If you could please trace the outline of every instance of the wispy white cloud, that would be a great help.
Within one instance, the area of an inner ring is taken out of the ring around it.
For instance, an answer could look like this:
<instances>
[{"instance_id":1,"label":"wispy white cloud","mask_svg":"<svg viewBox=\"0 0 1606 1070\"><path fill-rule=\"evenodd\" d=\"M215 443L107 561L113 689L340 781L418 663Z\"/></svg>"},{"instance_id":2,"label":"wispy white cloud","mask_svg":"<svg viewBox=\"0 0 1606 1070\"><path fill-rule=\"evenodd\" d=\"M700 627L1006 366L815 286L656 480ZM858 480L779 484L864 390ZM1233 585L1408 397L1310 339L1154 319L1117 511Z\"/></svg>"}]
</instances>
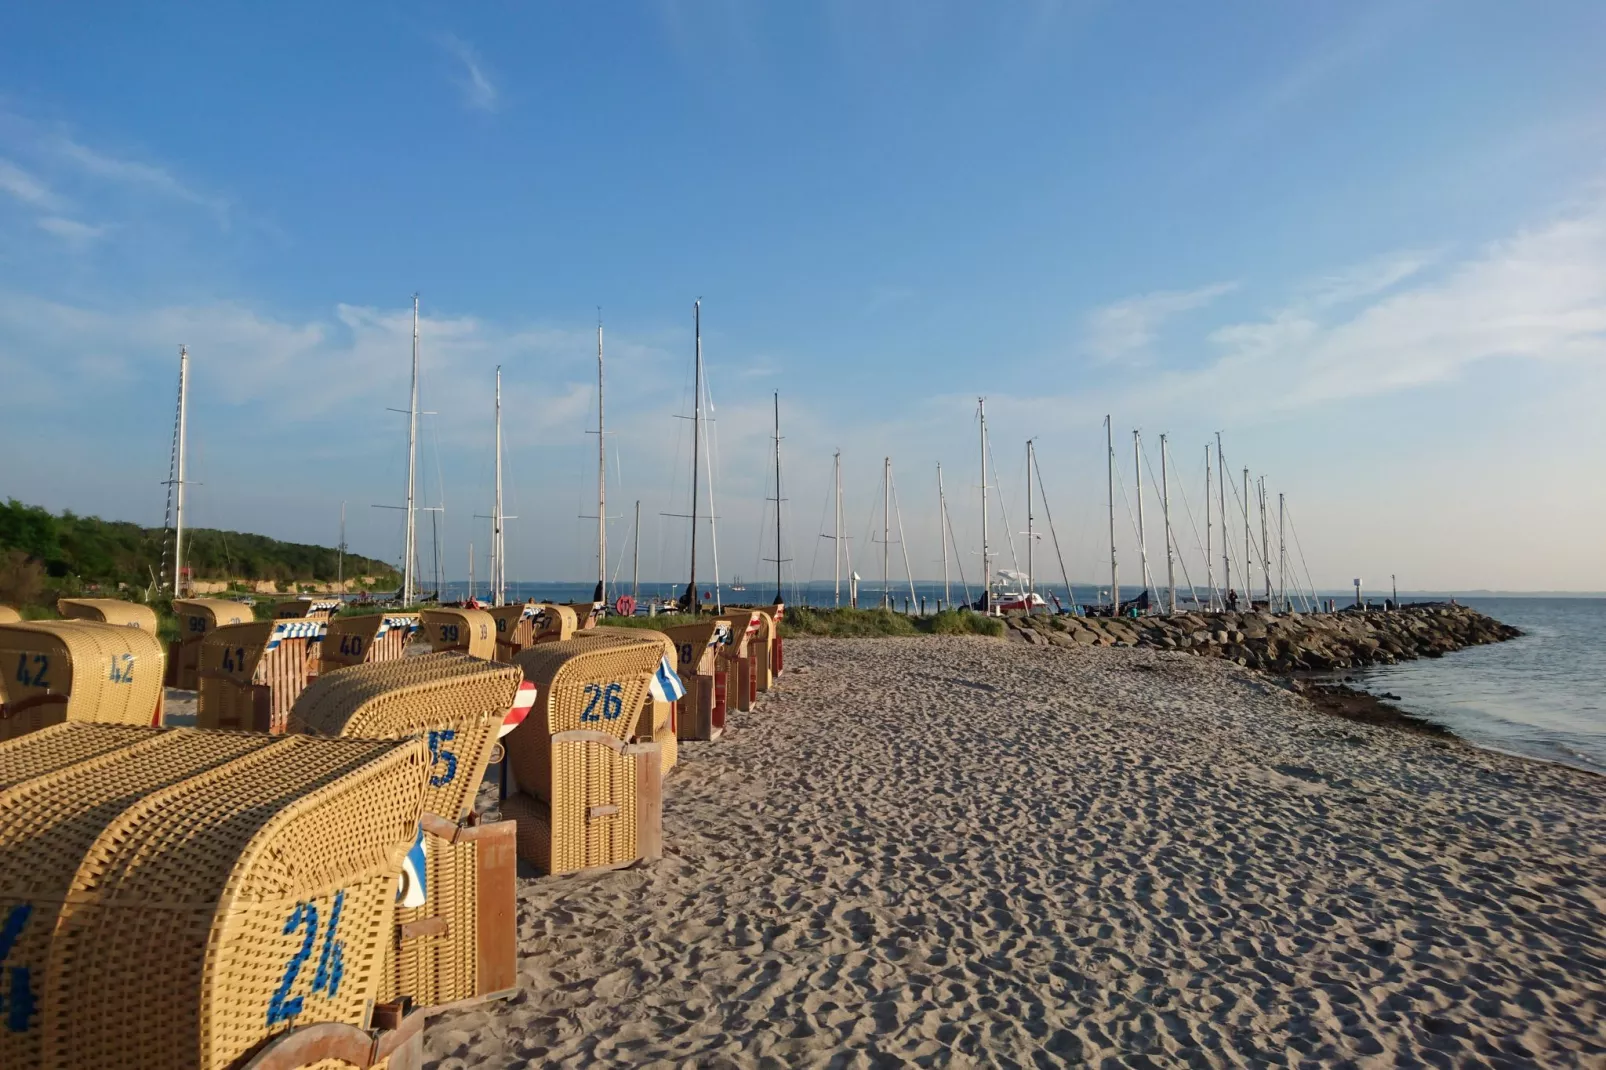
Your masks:
<instances>
[{"instance_id":1,"label":"wispy white cloud","mask_svg":"<svg viewBox=\"0 0 1606 1070\"><path fill-rule=\"evenodd\" d=\"M60 210L63 202L49 187L45 182L10 161L0 158L0 191L29 206L48 211Z\"/></svg>"},{"instance_id":2,"label":"wispy white cloud","mask_svg":"<svg viewBox=\"0 0 1606 1070\"><path fill-rule=\"evenodd\" d=\"M146 162L115 156L83 144L63 134L57 134L45 143L52 154L84 174L111 183L141 190L205 208L226 221L230 204L225 199L199 191L177 178L168 168Z\"/></svg>"},{"instance_id":3,"label":"wispy white cloud","mask_svg":"<svg viewBox=\"0 0 1606 1070\"><path fill-rule=\"evenodd\" d=\"M1084 334L1085 349L1094 359L1102 363L1138 364L1147 362L1151 355L1150 349L1165 321L1182 313L1202 308L1236 288L1236 283L1222 282L1192 290L1155 292L1134 297L1094 310L1087 318Z\"/></svg>"},{"instance_id":4,"label":"wispy white cloud","mask_svg":"<svg viewBox=\"0 0 1606 1070\"><path fill-rule=\"evenodd\" d=\"M467 42L450 33L441 37L441 46L463 66L458 81L465 105L474 110L493 112L497 109L500 95L477 51Z\"/></svg>"},{"instance_id":5,"label":"wispy white cloud","mask_svg":"<svg viewBox=\"0 0 1606 1070\"><path fill-rule=\"evenodd\" d=\"M37 220L37 225L47 232L66 241L74 243L86 243L103 237L110 232L111 227L107 225L93 225L69 218L58 216L46 216Z\"/></svg>"}]
</instances>

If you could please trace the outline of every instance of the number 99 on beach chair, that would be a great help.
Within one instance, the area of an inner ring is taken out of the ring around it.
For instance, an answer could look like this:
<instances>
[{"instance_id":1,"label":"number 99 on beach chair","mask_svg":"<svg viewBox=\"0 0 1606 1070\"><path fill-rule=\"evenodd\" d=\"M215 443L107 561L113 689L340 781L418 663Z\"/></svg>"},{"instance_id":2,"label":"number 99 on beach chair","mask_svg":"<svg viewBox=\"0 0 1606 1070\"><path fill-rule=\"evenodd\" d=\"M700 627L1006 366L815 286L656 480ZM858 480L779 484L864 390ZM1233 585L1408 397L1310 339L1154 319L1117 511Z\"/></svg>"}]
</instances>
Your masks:
<instances>
[{"instance_id":1,"label":"number 99 on beach chair","mask_svg":"<svg viewBox=\"0 0 1606 1070\"><path fill-rule=\"evenodd\" d=\"M441 608L421 611L420 620L423 637L435 652L461 652L486 660L493 660L496 651L494 618L484 610L464 608Z\"/></svg>"},{"instance_id":2,"label":"number 99 on beach chair","mask_svg":"<svg viewBox=\"0 0 1606 1070\"><path fill-rule=\"evenodd\" d=\"M627 865L641 858L656 859L661 851L661 760L656 744L625 742L637 724L650 679L664 657L661 640L646 636L641 641L599 644L582 640L539 645L518 655L517 663L536 690L536 701L525 721L503 740L518 789L503 802L503 814L518 821L518 855L549 875Z\"/></svg>"},{"instance_id":3,"label":"number 99 on beach chair","mask_svg":"<svg viewBox=\"0 0 1606 1070\"><path fill-rule=\"evenodd\" d=\"M342 604L340 600L315 600L301 598L278 602L275 606L273 613L274 619L306 619L329 620Z\"/></svg>"},{"instance_id":4,"label":"number 99 on beach chair","mask_svg":"<svg viewBox=\"0 0 1606 1070\"><path fill-rule=\"evenodd\" d=\"M330 620L319 648L318 673L322 675L352 665L388 662L403 659L408 641L419 628L418 614L369 614L334 618Z\"/></svg>"},{"instance_id":5,"label":"number 99 on beach chair","mask_svg":"<svg viewBox=\"0 0 1606 1070\"><path fill-rule=\"evenodd\" d=\"M62 598L57 600L57 608L64 618L93 621L134 628L155 634L159 625L155 611L148 606L119 599L82 599Z\"/></svg>"},{"instance_id":6,"label":"number 99 on beach chair","mask_svg":"<svg viewBox=\"0 0 1606 1070\"><path fill-rule=\"evenodd\" d=\"M284 732L290 709L307 684L318 661L319 646L327 628L326 620L273 620L218 627L203 640L198 678L197 726L203 728L249 730L279 733Z\"/></svg>"},{"instance_id":7,"label":"number 99 on beach chair","mask_svg":"<svg viewBox=\"0 0 1606 1070\"><path fill-rule=\"evenodd\" d=\"M161 717L163 662L160 643L153 632L81 620L0 623L0 739L12 738L64 721L152 725Z\"/></svg>"},{"instance_id":8,"label":"number 99 on beach chair","mask_svg":"<svg viewBox=\"0 0 1606 1070\"><path fill-rule=\"evenodd\" d=\"M179 628L179 637L169 645L166 685L183 690L197 691L201 648L206 636L219 626L249 622L253 619L249 608L238 602L220 599L175 599L172 604Z\"/></svg>"},{"instance_id":9,"label":"number 99 on beach chair","mask_svg":"<svg viewBox=\"0 0 1606 1070\"><path fill-rule=\"evenodd\" d=\"M126 1070L225 1070L255 1063L277 1036L309 1025L364 1032L381 987L385 937L394 922L396 879L418 823L427 759L422 741L335 740L65 723L0 745L0 983L6 1011L0 1030L0 1064L11 1070L113 1066Z\"/></svg>"},{"instance_id":10,"label":"number 99 on beach chair","mask_svg":"<svg viewBox=\"0 0 1606 1070\"><path fill-rule=\"evenodd\" d=\"M411 997L419 1006L436 1007L511 995L516 988L515 825L509 821L479 824L472 807L505 718L519 690L522 674L516 666L486 662L456 652L340 669L311 683L291 712L290 730L325 736L376 738L423 737L427 742L430 767L423 800L424 818L408 878L419 878L399 911L387 961L383 998Z\"/></svg>"}]
</instances>

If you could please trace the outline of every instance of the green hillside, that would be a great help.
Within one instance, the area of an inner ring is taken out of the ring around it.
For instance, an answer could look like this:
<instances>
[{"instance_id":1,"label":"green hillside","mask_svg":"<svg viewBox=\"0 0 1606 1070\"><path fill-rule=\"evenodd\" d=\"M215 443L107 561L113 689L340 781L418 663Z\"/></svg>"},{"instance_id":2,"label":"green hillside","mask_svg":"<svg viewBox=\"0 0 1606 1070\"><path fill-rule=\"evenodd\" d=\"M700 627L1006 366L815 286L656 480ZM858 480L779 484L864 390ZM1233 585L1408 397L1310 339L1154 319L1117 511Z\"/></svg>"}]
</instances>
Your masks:
<instances>
[{"instance_id":1,"label":"green hillside","mask_svg":"<svg viewBox=\"0 0 1606 1070\"><path fill-rule=\"evenodd\" d=\"M0 509L0 602L16 605L49 604L57 594L73 594L92 586L115 589L121 584L143 592L161 572L165 531L65 512L60 515L10 499ZM297 583L334 582L340 567L336 548L279 541L259 535L202 528L186 530L186 557L192 580L242 581L248 584L271 580L288 588ZM400 586L399 573L389 564L347 553L344 568L346 578L374 577L378 588Z\"/></svg>"}]
</instances>

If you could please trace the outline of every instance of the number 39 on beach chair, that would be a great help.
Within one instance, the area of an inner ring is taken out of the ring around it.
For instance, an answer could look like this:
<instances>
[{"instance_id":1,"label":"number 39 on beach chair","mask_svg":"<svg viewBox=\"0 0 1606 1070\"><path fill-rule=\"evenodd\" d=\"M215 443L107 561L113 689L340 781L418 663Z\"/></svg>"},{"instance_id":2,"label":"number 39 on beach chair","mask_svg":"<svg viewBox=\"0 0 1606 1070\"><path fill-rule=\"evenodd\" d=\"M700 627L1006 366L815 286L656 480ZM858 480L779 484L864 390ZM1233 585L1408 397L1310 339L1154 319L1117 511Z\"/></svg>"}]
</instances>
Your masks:
<instances>
[{"instance_id":1,"label":"number 39 on beach chair","mask_svg":"<svg viewBox=\"0 0 1606 1070\"><path fill-rule=\"evenodd\" d=\"M285 729L291 707L306 686L318 662L320 644L328 624L319 620L274 620L218 627L203 642L198 680L197 727L282 733Z\"/></svg>"},{"instance_id":2,"label":"number 39 on beach chair","mask_svg":"<svg viewBox=\"0 0 1606 1070\"><path fill-rule=\"evenodd\" d=\"M64 618L92 621L139 629L153 634L157 633L158 623L155 611L148 606L119 599L75 599L63 598L57 600L57 609Z\"/></svg>"},{"instance_id":3,"label":"number 39 on beach chair","mask_svg":"<svg viewBox=\"0 0 1606 1070\"><path fill-rule=\"evenodd\" d=\"M178 622L179 637L169 645L166 686L191 691L197 690L201 648L206 636L219 626L249 622L253 619L249 608L238 602L219 599L175 599L172 604Z\"/></svg>"},{"instance_id":4,"label":"number 39 on beach chair","mask_svg":"<svg viewBox=\"0 0 1606 1070\"><path fill-rule=\"evenodd\" d=\"M81 620L0 624L0 739L12 738L64 721L147 725L158 724L161 716L163 663L160 643L153 632Z\"/></svg>"},{"instance_id":5,"label":"number 39 on beach chair","mask_svg":"<svg viewBox=\"0 0 1606 1070\"><path fill-rule=\"evenodd\" d=\"M679 740L708 741L720 739L725 729L727 689L731 666L722 655L732 641L732 626L729 620L717 619L665 629L664 633L675 644L677 655L677 671L687 694L680 700L677 721Z\"/></svg>"},{"instance_id":6,"label":"number 39 on beach chair","mask_svg":"<svg viewBox=\"0 0 1606 1070\"><path fill-rule=\"evenodd\" d=\"M486 660L493 660L496 651L495 636L495 620L488 611L465 608L441 608L421 611L420 616L421 630L424 638L434 652L461 652Z\"/></svg>"},{"instance_id":7,"label":"number 39 on beach chair","mask_svg":"<svg viewBox=\"0 0 1606 1070\"><path fill-rule=\"evenodd\" d=\"M0 1065L10 1070L52 1070L59 1067L117 1067L121 1070L210 1070L303 1065L267 1055L293 1051L295 1034L367 1041L362 1067L383 1039L367 1031L383 976L385 935L393 925L397 879L417 827L428 759L423 741L336 740L65 723L0 745L0 981L7 1011L0 1025Z\"/></svg>"},{"instance_id":8,"label":"number 39 on beach chair","mask_svg":"<svg viewBox=\"0 0 1606 1070\"><path fill-rule=\"evenodd\" d=\"M523 723L504 738L507 759L517 787L503 803L503 814L518 821L518 855L549 875L628 865L640 859L656 859L661 853L661 758L656 743L626 743L637 724L650 680L663 658L662 640L646 637L639 641L601 644L585 640L539 645L518 655L517 663L536 690L536 701Z\"/></svg>"},{"instance_id":9,"label":"number 39 on beach chair","mask_svg":"<svg viewBox=\"0 0 1606 1070\"><path fill-rule=\"evenodd\" d=\"M351 665L380 663L399 660L404 656L407 644L419 627L418 614L388 614L340 617L330 620L319 648L318 674L322 675Z\"/></svg>"},{"instance_id":10,"label":"number 39 on beach chair","mask_svg":"<svg viewBox=\"0 0 1606 1070\"><path fill-rule=\"evenodd\" d=\"M479 824L472 806L504 722L519 691L523 673L515 666L490 663L454 652L339 669L311 683L292 710L289 730L327 736L374 738L424 737L431 765L422 804L425 816L407 871L406 888L387 960L384 999L408 996L419 1006L436 1007L507 996L516 991L515 823L508 821Z\"/></svg>"}]
</instances>

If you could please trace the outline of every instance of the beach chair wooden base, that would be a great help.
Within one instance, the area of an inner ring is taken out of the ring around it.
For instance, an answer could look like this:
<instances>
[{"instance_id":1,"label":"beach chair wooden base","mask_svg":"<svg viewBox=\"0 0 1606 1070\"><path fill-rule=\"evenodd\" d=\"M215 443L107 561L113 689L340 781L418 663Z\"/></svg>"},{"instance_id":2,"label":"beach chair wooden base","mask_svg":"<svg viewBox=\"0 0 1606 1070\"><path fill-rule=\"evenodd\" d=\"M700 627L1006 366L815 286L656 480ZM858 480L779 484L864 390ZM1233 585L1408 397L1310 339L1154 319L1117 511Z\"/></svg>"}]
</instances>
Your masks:
<instances>
[{"instance_id":1,"label":"beach chair wooden base","mask_svg":"<svg viewBox=\"0 0 1606 1070\"><path fill-rule=\"evenodd\" d=\"M585 748L585 763L601 776L587 777L587 785L575 784L562 798L555 822L551 803L522 792L511 793L502 803L503 815L517 825L518 859L534 866L545 877L629 867L640 861L655 861L662 856L662 762L658 743L620 744L595 732L573 732L554 735L554 748Z\"/></svg>"},{"instance_id":2,"label":"beach chair wooden base","mask_svg":"<svg viewBox=\"0 0 1606 1070\"><path fill-rule=\"evenodd\" d=\"M676 732L678 739L688 741L715 741L722 737L725 725L725 708L723 700L723 673L710 676L698 676L694 678L694 685L680 701Z\"/></svg>"},{"instance_id":3,"label":"beach chair wooden base","mask_svg":"<svg viewBox=\"0 0 1606 1070\"><path fill-rule=\"evenodd\" d=\"M233 1064L229 1070L300 1070L313 1067L330 1070L421 1070L423 1063L422 1036L426 1012L418 1010L404 1012L405 1004L389 1003L375 1005L373 1018L376 1028L364 1030L354 1026L328 1023L303 1026L270 1038L262 1045ZM395 1022L389 1027L379 1027L381 1022Z\"/></svg>"}]
</instances>

